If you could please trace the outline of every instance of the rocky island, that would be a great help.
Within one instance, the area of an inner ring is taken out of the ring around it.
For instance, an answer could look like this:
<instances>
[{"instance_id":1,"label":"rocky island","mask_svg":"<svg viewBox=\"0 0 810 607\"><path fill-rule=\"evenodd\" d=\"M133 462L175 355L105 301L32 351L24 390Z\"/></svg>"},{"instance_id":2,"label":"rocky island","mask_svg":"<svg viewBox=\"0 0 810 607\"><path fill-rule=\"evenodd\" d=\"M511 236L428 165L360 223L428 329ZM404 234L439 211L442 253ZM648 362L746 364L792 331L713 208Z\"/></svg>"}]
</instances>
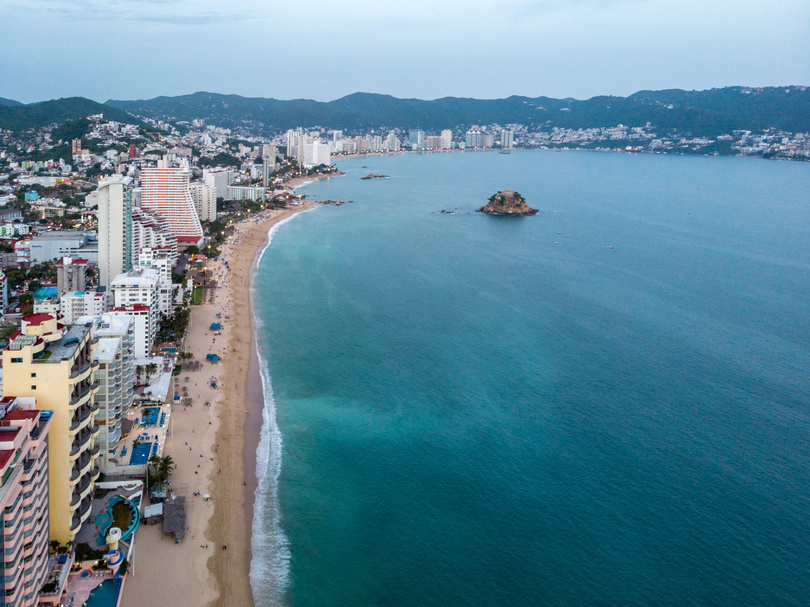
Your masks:
<instances>
[{"instance_id":1,"label":"rocky island","mask_svg":"<svg viewBox=\"0 0 810 607\"><path fill-rule=\"evenodd\" d=\"M505 190L494 194L486 205L476 210L479 212L496 215L507 215L526 216L535 215L538 211L527 204L525 200L520 194L513 190Z\"/></svg>"}]
</instances>

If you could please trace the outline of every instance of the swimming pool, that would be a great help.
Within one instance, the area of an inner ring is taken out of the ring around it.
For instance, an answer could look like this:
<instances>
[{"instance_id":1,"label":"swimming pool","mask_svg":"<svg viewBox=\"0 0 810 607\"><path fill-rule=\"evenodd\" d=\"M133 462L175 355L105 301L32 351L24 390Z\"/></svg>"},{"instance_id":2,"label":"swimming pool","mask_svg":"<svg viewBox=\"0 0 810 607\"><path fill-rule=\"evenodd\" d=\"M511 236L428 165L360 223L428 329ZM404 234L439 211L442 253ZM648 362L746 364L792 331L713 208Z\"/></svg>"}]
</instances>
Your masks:
<instances>
[{"instance_id":1,"label":"swimming pool","mask_svg":"<svg viewBox=\"0 0 810 607\"><path fill-rule=\"evenodd\" d=\"M152 446L152 442L141 442L132 449L129 465L141 465L146 464L151 452Z\"/></svg>"},{"instance_id":2,"label":"swimming pool","mask_svg":"<svg viewBox=\"0 0 810 607\"><path fill-rule=\"evenodd\" d=\"M156 426L158 419L159 408L152 407L142 409L142 413L141 426Z\"/></svg>"},{"instance_id":3,"label":"swimming pool","mask_svg":"<svg viewBox=\"0 0 810 607\"><path fill-rule=\"evenodd\" d=\"M84 603L84 607L115 607L120 589L121 579L108 579L103 582L91 592L88 600Z\"/></svg>"}]
</instances>

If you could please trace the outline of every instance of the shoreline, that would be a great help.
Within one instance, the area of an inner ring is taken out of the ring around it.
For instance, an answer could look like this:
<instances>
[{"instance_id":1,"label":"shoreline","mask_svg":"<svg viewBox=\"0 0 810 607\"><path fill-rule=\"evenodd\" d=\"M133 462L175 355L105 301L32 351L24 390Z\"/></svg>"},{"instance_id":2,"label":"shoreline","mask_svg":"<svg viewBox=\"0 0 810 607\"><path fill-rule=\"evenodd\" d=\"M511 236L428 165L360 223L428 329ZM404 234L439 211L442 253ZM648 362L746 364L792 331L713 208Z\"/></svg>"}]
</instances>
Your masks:
<instances>
[{"instance_id":1,"label":"shoreline","mask_svg":"<svg viewBox=\"0 0 810 607\"><path fill-rule=\"evenodd\" d=\"M178 544L161 531L160 525L142 525L137 534L131 566L122 594L121 605L152 604L202 605L246 607L254 604L250 579L252 528L256 487L257 448L261 437L265 399L257 348L255 320L252 313L252 283L260 256L268 245L271 227L286 219L320 205L315 201L305 201L291 208L267 210L233 224L236 230L223 245L219 261L208 260L207 269L217 283L205 304L191 306L191 320L182 348L203 365L199 372L182 371L172 382L169 398L179 389L188 390L194 404L189 407L173 405L171 432L162 454L171 456L177 466L169 478L174 492L186 498L187 527L185 539ZM220 337L208 328L212 322L222 322ZM216 364L206 361L206 353L217 353L221 360ZM210 377L217 377L218 388L211 387ZM211 500L202 499L207 492Z\"/></svg>"},{"instance_id":2,"label":"shoreline","mask_svg":"<svg viewBox=\"0 0 810 607\"><path fill-rule=\"evenodd\" d=\"M232 605L241 607L254 604L250 579L252 527L258 478L256 474L257 452L262 432L265 401L257 349L256 328L251 296L253 281L260 256L269 244L269 231L277 223L316 206L317 202L306 202L295 208L269 212L257 222L255 216L237 224L237 232L222 251L232 269L227 282L228 295L227 306L231 333L228 341L225 380L225 401L228 405L227 417L224 410L216 438L220 453L227 458L228 474L215 476L211 493L216 498L213 515L209 520L206 535L216 546L228 546L228 550L217 550L208 561L208 568L219 595L210 605Z\"/></svg>"}]
</instances>

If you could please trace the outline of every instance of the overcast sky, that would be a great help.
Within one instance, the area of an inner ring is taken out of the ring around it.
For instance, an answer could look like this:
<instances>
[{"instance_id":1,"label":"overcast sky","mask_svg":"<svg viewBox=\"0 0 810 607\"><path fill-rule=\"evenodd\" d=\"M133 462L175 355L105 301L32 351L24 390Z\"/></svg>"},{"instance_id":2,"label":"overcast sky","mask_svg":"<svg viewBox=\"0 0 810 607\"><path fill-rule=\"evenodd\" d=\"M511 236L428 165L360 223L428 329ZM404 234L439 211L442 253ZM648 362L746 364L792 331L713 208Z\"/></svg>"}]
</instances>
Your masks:
<instances>
[{"instance_id":1,"label":"overcast sky","mask_svg":"<svg viewBox=\"0 0 810 607\"><path fill-rule=\"evenodd\" d=\"M516 95L587 98L599 94L626 95L641 89L702 89L732 85L810 85L810 0L110 0L0 0L0 96L27 102L81 95L97 100L147 98L204 91L286 99L308 98L326 101L359 91L429 99L447 96L494 98Z\"/></svg>"}]
</instances>

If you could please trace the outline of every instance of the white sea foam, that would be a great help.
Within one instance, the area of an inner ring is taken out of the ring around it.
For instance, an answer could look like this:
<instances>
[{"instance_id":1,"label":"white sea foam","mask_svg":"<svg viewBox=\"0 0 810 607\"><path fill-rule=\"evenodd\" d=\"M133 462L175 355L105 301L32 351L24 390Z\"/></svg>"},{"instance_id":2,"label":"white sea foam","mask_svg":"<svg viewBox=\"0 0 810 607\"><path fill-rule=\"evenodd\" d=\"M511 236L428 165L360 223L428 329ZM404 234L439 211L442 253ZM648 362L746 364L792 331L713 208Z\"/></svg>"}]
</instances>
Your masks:
<instances>
[{"instance_id":1,"label":"white sea foam","mask_svg":"<svg viewBox=\"0 0 810 607\"><path fill-rule=\"evenodd\" d=\"M289 582L290 554L289 542L281 525L281 516L278 501L278 483L282 462L282 436L276 421L276 410L269 367L256 338L255 345L260 367L265 405L262 414L262 428L256 454L257 487L255 492L254 511L252 526L250 580L256 605L279 606L284 605L284 595ZM256 262L252 273L257 271L263 257L280 227L294 218L295 214L273 225L268 234L268 242ZM260 329L261 323L255 312L254 288L251 284L251 304L255 334Z\"/></svg>"}]
</instances>

